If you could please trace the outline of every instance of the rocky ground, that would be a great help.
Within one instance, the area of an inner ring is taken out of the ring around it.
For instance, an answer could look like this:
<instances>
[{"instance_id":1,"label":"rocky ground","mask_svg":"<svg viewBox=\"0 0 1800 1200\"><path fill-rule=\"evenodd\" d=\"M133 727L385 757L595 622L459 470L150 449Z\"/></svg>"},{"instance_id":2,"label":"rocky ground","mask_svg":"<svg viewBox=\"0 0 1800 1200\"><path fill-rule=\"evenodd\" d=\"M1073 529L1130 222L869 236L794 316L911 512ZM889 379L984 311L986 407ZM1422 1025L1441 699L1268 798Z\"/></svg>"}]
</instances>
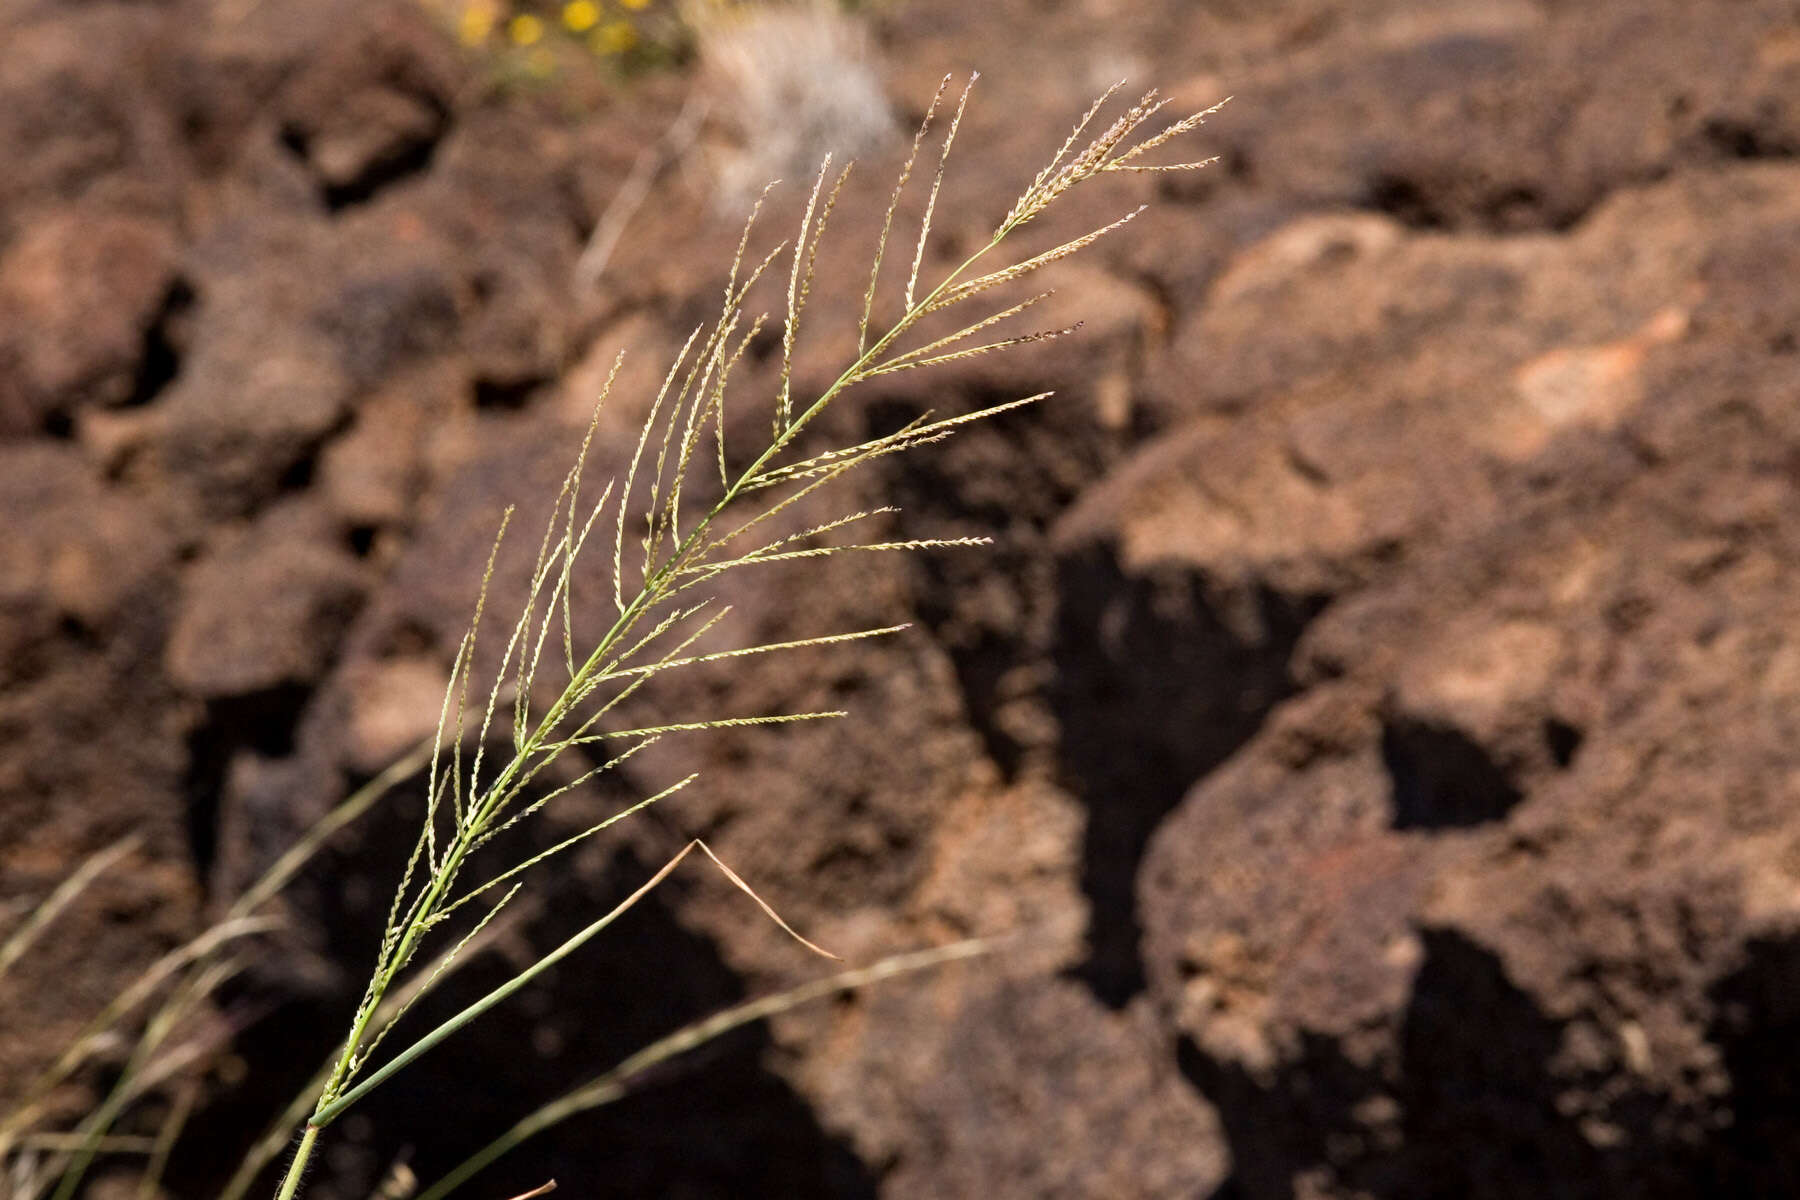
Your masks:
<instances>
[{"instance_id":1,"label":"rocky ground","mask_svg":"<svg viewBox=\"0 0 1800 1200\"><path fill-rule=\"evenodd\" d=\"M644 759L552 820L570 823L702 768L704 785L555 873L543 916L499 956L545 949L699 832L802 930L856 962L969 934L1023 934L1005 953L797 1012L718 1045L628 1101L545 1136L479 1194L557 1177L576 1195L1335 1197L1791 1195L1800 1173L1800 145L1800 11L1784 0L1183 3L902 0L866 15L900 126L915 120L943 71L984 71L942 208L944 260L981 238L1093 93L1122 73L1199 106L1236 94L1201 136L1208 172L1072 200L1069 229L1143 200L1144 218L1057 280L1080 337L875 391L835 419L853 437L928 402L941 410L1054 386L1057 398L870 475L862 499L900 503L906 536L995 535L993 552L869 560L734 581L729 599L759 637L914 618L893 642L779 662L663 695L670 708L842 705L850 722L717 737ZM83 855L132 830L141 846L0 988L0 1095L6 1095L147 962L191 933L301 829L430 728L501 508L545 509L616 349L632 348L597 459L616 464L669 354L712 298L736 240L707 165L758 137L717 115L657 183L595 289L570 285L580 249L704 72L504 90L416 4L215 0L65 5L12 0L0 22L0 905L43 894ZM344 1122L311 1194L363 1197L397 1154L430 1178L490 1131L682 1021L818 972L729 887L695 869L532 992ZM217 1066L170 1177L170 1196L205 1196L342 1028L417 798L399 795L294 889L286 946L228 999L242 1032ZM902 138L868 156L836 219L849 262L823 280L854 293ZM471 967L458 995L498 981L500 960ZM814 389L833 377L827 345L800 375ZM771 382L777 354L752 365L744 393Z\"/></svg>"}]
</instances>

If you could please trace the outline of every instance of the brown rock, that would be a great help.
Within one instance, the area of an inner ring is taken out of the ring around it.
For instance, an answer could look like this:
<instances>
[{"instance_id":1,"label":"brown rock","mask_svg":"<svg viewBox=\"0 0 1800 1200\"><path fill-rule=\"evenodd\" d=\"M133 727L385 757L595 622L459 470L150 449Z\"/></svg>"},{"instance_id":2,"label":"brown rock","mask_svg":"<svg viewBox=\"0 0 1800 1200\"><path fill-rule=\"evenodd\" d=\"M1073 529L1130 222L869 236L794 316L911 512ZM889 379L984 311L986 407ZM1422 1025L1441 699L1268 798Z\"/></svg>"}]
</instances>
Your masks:
<instances>
[{"instance_id":1,"label":"brown rock","mask_svg":"<svg viewBox=\"0 0 1800 1200\"><path fill-rule=\"evenodd\" d=\"M166 655L169 678L190 694L207 698L238 696L313 682L323 673L360 602L367 582L351 557L329 540L329 527L304 510L277 508L237 536L225 538L187 571Z\"/></svg>"},{"instance_id":2,"label":"brown rock","mask_svg":"<svg viewBox=\"0 0 1800 1200\"><path fill-rule=\"evenodd\" d=\"M85 199L100 210L128 209L151 220L175 216L179 192L171 186L178 159L175 135L166 113L157 104L145 102L147 59L142 49L157 38L167 19L161 12L105 5L74 12L8 14L9 53L0 65L0 159L9 164L0 188L0 244L19 234L27 214Z\"/></svg>"},{"instance_id":3,"label":"brown rock","mask_svg":"<svg viewBox=\"0 0 1800 1200\"><path fill-rule=\"evenodd\" d=\"M348 752L348 764L361 773L375 775L434 734L441 716L445 693L450 681L449 674L434 660L423 658L395 658L351 667L346 683L352 698Z\"/></svg>"},{"instance_id":4,"label":"brown rock","mask_svg":"<svg viewBox=\"0 0 1800 1200\"><path fill-rule=\"evenodd\" d=\"M377 189L425 167L445 127L449 104L463 74L452 49L431 25L429 16L415 5L385 4L363 14L309 57L282 90L274 105L282 117L283 136L314 167L328 202L335 207L368 199Z\"/></svg>"},{"instance_id":5,"label":"brown rock","mask_svg":"<svg viewBox=\"0 0 1800 1200\"><path fill-rule=\"evenodd\" d=\"M140 843L65 914L0 983L0 1005L8 1013L7 1036L0 1038L0 1096L13 1099L135 975L182 939L197 914L199 894L187 862L188 843L179 801L193 715L146 662L153 661L165 631L177 544L156 508L106 485L69 448L37 444L0 449L0 793L0 904L17 913L42 901L85 857L132 833Z\"/></svg>"},{"instance_id":6,"label":"brown rock","mask_svg":"<svg viewBox=\"0 0 1800 1200\"><path fill-rule=\"evenodd\" d=\"M1746 1141L1711 1134L1770 1083L1743 1047L1741 1013L1780 964L1800 887L1765 855L1791 838L1791 689L1769 648L1785 643L1796 542L1789 528L1706 508L1725 463L1792 452L1793 427L1728 419L1693 391L1668 392L1651 376L1642 408L1621 418L1623 435L1653 424L1688 451L1663 472L1641 473L1608 445L1568 446L1534 479L1509 484L1502 522L1473 530L1319 619L1302 650L1340 676L1277 709L1262 732L1190 793L1152 841L1140 889L1151 989L1189 1046L1189 1074L1222 1109L1243 1185L1253 1194L1284 1194L1302 1174L1325 1194L1441 1187L1493 1196L1576 1178L1636 1192L1701 1168L1753 1186L1767 1168ZM1717 354L1743 364L1752 397L1781 390L1778 359L1747 360L1729 339L1696 338L1665 354L1662 371L1680 379ZM1679 527L1726 538L1732 562L1697 575ZM1704 702L1721 722L1698 737L1690 714ZM1719 327L1702 304L1696 329Z\"/></svg>"},{"instance_id":7,"label":"brown rock","mask_svg":"<svg viewBox=\"0 0 1800 1200\"><path fill-rule=\"evenodd\" d=\"M869 1032L830 1068L843 1078L823 1088L826 1113L855 1112L856 1146L867 1158L894 1163L885 1185L901 1194L1182 1197L1208 1194L1227 1178L1215 1117L1153 1048L1155 1035L1143 1012L1110 1013L1072 980L1006 979L981 961L944 969L937 978L889 985L870 995L860 1022ZM857 1075L882 1079L878 1089L850 1083ZM912 1014L934 1012L927 1022Z\"/></svg>"},{"instance_id":8,"label":"brown rock","mask_svg":"<svg viewBox=\"0 0 1800 1200\"><path fill-rule=\"evenodd\" d=\"M10 363L0 400L0 432L20 433L37 430L53 414L67 415L85 404L115 404L131 397L146 354L146 336L166 303L175 280L175 246L171 229L160 223L118 213L70 211L35 222L0 258L0 358Z\"/></svg>"},{"instance_id":9,"label":"brown rock","mask_svg":"<svg viewBox=\"0 0 1800 1200\"><path fill-rule=\"evenodd\" d=\"M80 624L97 636L111 636L120 623L130 623L145 591L166 583L165 573L174 552L174 541L151 512L124 495L108 491L75 455L63 449L40 445L7 450L5 471L0 473L0 510L8 520L7 535L1 542L0 592L10 616L4 661L29 652L31 643L62 618Z\"/></svg>"}]
</instances>

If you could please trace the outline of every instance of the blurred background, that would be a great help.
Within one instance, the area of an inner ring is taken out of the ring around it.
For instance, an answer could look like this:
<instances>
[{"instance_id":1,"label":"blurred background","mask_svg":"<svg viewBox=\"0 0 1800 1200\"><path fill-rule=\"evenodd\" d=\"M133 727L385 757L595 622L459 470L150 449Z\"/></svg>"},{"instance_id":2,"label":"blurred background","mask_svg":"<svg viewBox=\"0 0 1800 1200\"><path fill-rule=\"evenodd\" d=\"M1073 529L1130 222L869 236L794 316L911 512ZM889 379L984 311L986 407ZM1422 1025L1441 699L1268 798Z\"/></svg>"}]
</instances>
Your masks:
<instances>
[{"instance_id":1,"label":"blurred background","mask_svg":"<svg viewBox=\"0 0 1800 1200\"><path fill-rule=\"evenodd\" d=\"M661 1069L630 1098L544 1134L464 1193L503 1198L555 1176L570 1196L1083 1197L1788 1196L1800 1188L1800 8L1787 0L885 0L846 7L585 0L3 0L0 31L0 910L15 922L89 854L133 832L140 840L0 982L0 1108L151 961L199 931L306 826L430 731L502 507L546 509L617 350L630 351L599 439L602 468L620 460L680 338L712 308L748 202L777 175L767 228L786 237L823 151L860 160L827 239L820 288L853 307L904 147L943 73L981 70L924 269L942 271L979 245L1095 94L1121 76L1195 109L1234 95L1192 145L1221 161L1198 175L1102 182L1056 218L1068 236L1145 202L1140 220L1059 272L1050 326L1087 319L1078 337L870 389L834 417L846 437L1051 387L1057 397L872 474L908 536L994 535L996 547L737 579L729 600L767 637L912 619L904 637L703 680L666 701L725 708L846 707L849 722L684 742L583 795L543 836L703 769L701 785L556 868L538 909L445 989L465 1001L565 936L701 833L799 929L857 963L970 935L1010 937L1002 951L796 1010ZM717 877L686 868L606 937L335 1125L309 1196L369 1197L399 1164L431 1180L508 1122L689 1019L826 973ZM122 1129L151 1134L172 1104L192 1109L159 1195L209 1197L343 1031L420 808L410 784L338 840L285 897L286 925L221 995L191 1067L141 1102ZM101 1160L88 1195L139 1196L125 1155ZM835 378L843 345L801 349L803 390ZM108 1083L104 1066L55 1098L73 1121ZM764 347L741 389L767 389L781 358Z\"/></svg>"}]
</instances>

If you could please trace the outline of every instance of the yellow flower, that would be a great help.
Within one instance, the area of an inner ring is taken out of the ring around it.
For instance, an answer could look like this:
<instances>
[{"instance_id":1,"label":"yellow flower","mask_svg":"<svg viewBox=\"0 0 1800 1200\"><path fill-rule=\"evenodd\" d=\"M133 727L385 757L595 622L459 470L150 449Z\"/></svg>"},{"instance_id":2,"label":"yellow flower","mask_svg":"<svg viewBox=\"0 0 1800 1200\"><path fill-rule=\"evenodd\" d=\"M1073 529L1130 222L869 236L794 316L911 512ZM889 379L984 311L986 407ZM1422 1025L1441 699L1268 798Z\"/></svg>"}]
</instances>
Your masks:
<instances>
[{"instance_id":1,"label":"yellow flower","mask_svg":"<svg viewBox=\"0 0 1800 1200\"><path fill-rule=\"evenodd\" d=\"M623 20L610 22L595 29L589 37L588 42L591 50L597 55L609 55L622 53L636 44L638 35L636 29L628 22Z\"/></svg>"},{"instance_id":2,"label":"yellow flower","mask_svg":"<svg viewBox=\"0 0 1800 1200\"><path fill-rule=\"evenodd\" d=\"M487 40L492 32L495 22L495 14L490 4L472 3L463 9L458 21L458 37L463 45L471 47L478 46Z\"/></svg>"},{"instance_id":3,"label":"yellow flower","mask_svg":"<svg viewBox=\"0 0 1800 1200\"><path fill-rule=\"evenodd\" d=\"M513 18L508 24L508 35L515 44L521 46L531 46L540 40L544 31L542 22L538 17L528 14L521 14Z\"/></svg>"},{"instance_id":4,"label":"yellow flower","mask_svg":"<svg viewBox=\"0 0 1800 1200\"><path fill-rule=\"evenodd\" d=\"M594 27L600 19L599 5L592 0L571 0L562 8L562 22L567 29L574 33L582 33Z\"/></svg>"}]
</instances>

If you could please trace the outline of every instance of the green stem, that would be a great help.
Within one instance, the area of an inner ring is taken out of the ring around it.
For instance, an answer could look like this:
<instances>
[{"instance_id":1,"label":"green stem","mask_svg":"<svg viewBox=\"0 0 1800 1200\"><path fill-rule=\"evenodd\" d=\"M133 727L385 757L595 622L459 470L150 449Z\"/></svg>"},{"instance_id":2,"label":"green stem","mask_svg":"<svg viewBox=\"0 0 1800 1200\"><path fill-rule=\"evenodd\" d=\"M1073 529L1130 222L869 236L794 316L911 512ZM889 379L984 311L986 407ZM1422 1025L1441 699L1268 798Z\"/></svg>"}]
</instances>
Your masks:
<instances>
[{"instance_id":1,"label":"green stem","mask_svg":"<svg viewBox=\"0 0 1800 1200\"><path fill-rule=\"evenodd\" d=\"M691 843L615 908L571 937L526 969L463 1010L412 1044L361 1082L315 1112L308 1129L314 1131L328 1124L368 1093L453 1034L521 989L533 979L600 933L667 877L692 849Z\"/></svg>"},{"instance_id":2,"label":"green stem","mask_svg":"<svg viewBox=\"0 0 1800 1200\"><path fill-rule=\"evenodd\" d=\"M277 1200L293 1200L298 1195L300 1183L306 1168L315 1142L320 1131L319 1127L309 1123L306 1127L295 1155L278 1193Z\"/></svg>"}]
</instances>

